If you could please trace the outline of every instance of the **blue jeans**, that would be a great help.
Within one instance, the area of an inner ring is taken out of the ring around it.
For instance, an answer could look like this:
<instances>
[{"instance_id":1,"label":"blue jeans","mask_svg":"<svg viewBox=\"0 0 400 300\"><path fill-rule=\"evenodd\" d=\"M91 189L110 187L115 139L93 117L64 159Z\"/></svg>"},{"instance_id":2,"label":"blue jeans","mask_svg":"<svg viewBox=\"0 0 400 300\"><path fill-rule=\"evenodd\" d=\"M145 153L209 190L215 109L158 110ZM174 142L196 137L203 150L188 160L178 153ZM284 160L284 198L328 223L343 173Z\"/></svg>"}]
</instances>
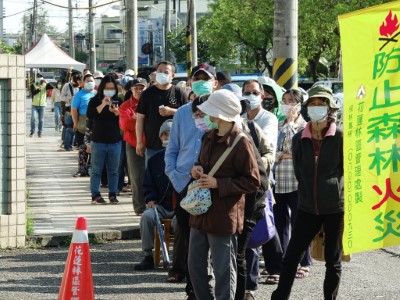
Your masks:
<instances>
[{"instance_id":1,"label":"blue jeans","mask_svg":"<svg viewBox=\"0 0 400 300\"><path fill-rule=\"evenodd\" d=\"M67 150L72 150L72 148L74 133L73 128L69 128L63 127L65 128L64 145L64 149Z\"/></svg>"},{"instance_id":2,"label":"blue jeans","mask_svg":"<svg viewBox=\"0 0 400 300\"><path fill-rule=\"evenodd\" d=\"M54 105L54 111L55 123L55 127L56 129L61 128L61 125L59 124L60 120L61 110L61 102L55 102Z\"/></svg>"},{"instance_id":3,"label":"blue jeans","mask_svg":"<svg viewBox=\"0 0 400 300\"><path fill-rule=\"evenodd\" d=\"M98 143L91 141L91 164L92 170L90 178L90 186L92 198L94 198L100 195L100 185L101 177L104 166L106 166L108 179L109 196L115 196L118 191L118 170L120 157L121 147L121 142L110 144Z\"/></svg>"},{"instance_id":4,"label":"blue jeans","mask_svg":"<svg viewBox=\"0 0 400 300\"><path fill-rule=\"evenodd\" d=\"M35 133L35 123L36 113L38 116L38 135L41 135L43 130L44 120L44 113L45 107L43 106L36 106L32 105L31 122L31 129L30 133L33 134Z\"/></svg>"}]
</instances>

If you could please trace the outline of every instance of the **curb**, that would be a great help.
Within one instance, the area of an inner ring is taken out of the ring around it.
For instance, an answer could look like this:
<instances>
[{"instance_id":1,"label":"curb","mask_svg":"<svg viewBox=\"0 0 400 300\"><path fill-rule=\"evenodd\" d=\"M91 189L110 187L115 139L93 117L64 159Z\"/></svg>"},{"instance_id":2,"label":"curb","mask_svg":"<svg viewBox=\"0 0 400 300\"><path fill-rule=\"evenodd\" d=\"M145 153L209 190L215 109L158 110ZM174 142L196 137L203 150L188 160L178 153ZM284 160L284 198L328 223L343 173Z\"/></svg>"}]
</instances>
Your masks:
<instances>
[{"instance_id":1,"label":"curb","mask_svg":"<svg viewBox=\"0 0 400 300\"><path fill-rule=\"evenodd\" d=\"M89 242L92 243L96 243L102 241L129 240L140 239L140 229L136 227L122 227L113 229L103 230L88 232ZM32 235L27 237L27 242L32 242L43 247L60 247L64 246L69 245L72 238L72 232L70 233L58 233L54 235Z\"/></svg>"}]
</instances>

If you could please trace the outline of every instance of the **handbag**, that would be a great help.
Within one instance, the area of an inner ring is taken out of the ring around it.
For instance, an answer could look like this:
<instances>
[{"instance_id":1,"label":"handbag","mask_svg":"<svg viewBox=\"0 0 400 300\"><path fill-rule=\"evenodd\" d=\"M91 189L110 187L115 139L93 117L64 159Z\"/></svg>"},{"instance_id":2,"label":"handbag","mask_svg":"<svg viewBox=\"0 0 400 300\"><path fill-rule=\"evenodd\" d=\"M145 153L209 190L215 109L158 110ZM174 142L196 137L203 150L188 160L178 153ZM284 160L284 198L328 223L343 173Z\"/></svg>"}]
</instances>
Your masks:
<instances>
[{"instance_id":1,"label":"handbag","mask_svg":"<svg viewBox=\"0 0 400 300\"><path fill-rule=\"evenodd\" d=\"M78 124L78 129L77 129L80 133L84 134L86 130L86 122L87 118L86 115L79 115Z\"/></svg>"},{"instance_id":2,"label":"handbag","mask_svg":"<svg viewBox=\"0 0 400 300\"><path fill-rule=\"evenodd\" d=\"M256 248L263 245L274 237L276 233L276 231L273 213L273 197L272 190L268 189L265 194L265 199L264 216L258 221L253 230L248 243L247 248Z\"/></svg>"},{"instance_id":3,"label":"handbag","mask_svg":"<svg viewBox=\"0 0 400 300\"><path fill-rule=\"evenodd\" d=\"M325 261L325 256L324 258L325 250L325 244L324 239L325 235L322 227L321 229L314 238L311 243L310 252L311 257L316 260L319 261ZM342 255L342 261L346 262L350 262L352 256L348 255Z\"/></svg>"},{"instance_id":4,"label":"handbag","mask_svg":"<svg viewBox=\"0 0 400 300\"><path fill-rule=\"evenodd\" d=\"M202 188L198 180L195 180L189 184L187 194L180 203L180 206L191 215L199 215L203 214L208 211L209 207L212 205L211 192L209 188ZM245 134L241 133L236 136L234 141L231 146L227 148L215 164L211 170L208 174L209 176L213 176L236 145L239 141Z\"/></svg>"}]
</instances>

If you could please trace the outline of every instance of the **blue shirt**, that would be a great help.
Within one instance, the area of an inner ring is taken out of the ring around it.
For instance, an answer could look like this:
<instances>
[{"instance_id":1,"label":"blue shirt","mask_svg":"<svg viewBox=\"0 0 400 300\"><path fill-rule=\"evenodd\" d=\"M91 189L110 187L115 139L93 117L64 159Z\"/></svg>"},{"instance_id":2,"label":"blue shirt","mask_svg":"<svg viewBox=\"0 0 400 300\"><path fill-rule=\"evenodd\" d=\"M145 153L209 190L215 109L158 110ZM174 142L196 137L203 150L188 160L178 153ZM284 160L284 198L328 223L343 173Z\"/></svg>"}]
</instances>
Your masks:
<instances>
[{"instance_id":1,"label":"blue shirt","mask_svg":"<svg viewBox=\"0 0 400 300\"><path fill-rule=\"evenodd\" d=\"M88 104L91 98L95 96L95 94L93 91L89 92L84 89L82 89L74 95L72 102L72 108L76 108L78 111L79 115L86 115L87 109Z\"/></svg>"},{"instance_id":2,"label":"blue shirt","mask_svg":"<svg viewBox=\"0 0 400 300\"><path fill-rule=\"evenodd\" d=\"M191 178L190 172L195 162L197 162L201 146L201 140L204 133L196 127L194 120L192 117L192 103L188 103L177 110L174 116L173 121L172 128L170 132L169 143L165 155L165 172L169 178L175 190L180 193L186 186L189 182Z\"/></svg>"}]
</instances>

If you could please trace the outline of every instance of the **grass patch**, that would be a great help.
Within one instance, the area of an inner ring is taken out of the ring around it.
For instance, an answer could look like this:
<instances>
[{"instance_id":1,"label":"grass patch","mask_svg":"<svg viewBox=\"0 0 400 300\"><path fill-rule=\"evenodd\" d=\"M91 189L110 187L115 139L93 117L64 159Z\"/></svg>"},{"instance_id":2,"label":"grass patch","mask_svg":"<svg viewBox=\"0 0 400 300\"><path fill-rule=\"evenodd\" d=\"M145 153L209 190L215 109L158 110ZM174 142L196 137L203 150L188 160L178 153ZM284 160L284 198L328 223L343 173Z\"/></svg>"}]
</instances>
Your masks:
<instances>
[{"instance_id":1,"label":"grass patch","mask_svg":"<svg viewBox=\"0 0 400 300\"><path fill-rule=\"evenodd\" d=\"M34 221L31 212L29 208L28 202L30 197L30 192L28 187L27 186L26 193L26 197L25 201L26 205L26 235L29 236L33 233L33 229Z\"/></svg>"}]
</instances>

